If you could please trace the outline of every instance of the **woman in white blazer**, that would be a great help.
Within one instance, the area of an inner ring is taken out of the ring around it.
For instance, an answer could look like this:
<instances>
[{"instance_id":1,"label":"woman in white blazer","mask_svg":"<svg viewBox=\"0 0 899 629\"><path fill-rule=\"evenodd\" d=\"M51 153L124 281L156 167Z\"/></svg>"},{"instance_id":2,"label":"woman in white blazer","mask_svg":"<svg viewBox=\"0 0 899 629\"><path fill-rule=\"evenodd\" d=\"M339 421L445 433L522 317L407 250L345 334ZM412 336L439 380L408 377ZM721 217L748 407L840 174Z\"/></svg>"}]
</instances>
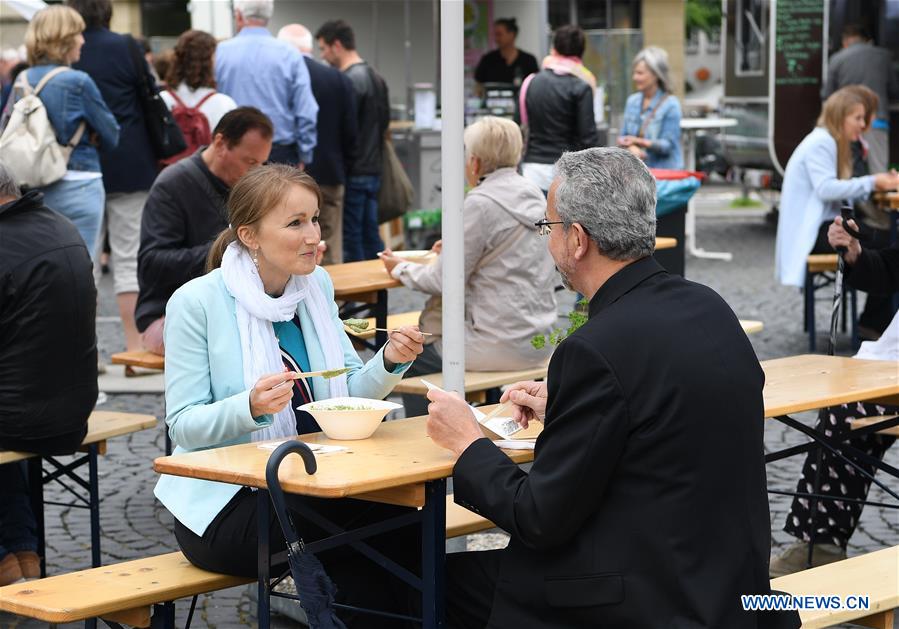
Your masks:
<instances>
[{"instance_id":1,"label":"woman in white blazer","mask_svg":"<svg viewBox=\"0 0 899 629\"><path fill-rule=\"evenodd\" d=\"M848 87L834 93L824 102L817 127L803 139L790 158L784 174L777 235L775 270L777 279L783 284L800 287L804 284L807 258L819 240L825 247L827 226L839 215L842 200L851 201L868 196L874 190L889 190L899 186L899 175L893 172L851 178L852 161L850 144L859 139L866 126L865 100L858 92Z\"/></svg>"},{"instance_id":2,"label":"woman in white blazer","mask_svg":"<svg viewBox=\"0 0 899 629\"><path fill-rule=\"evenodd\" d=\"M313 178L290 166L269 165L250 170L232 189L228 203L230 225L213 244L209 258L210 272L178 288L166 308L166 422L177 453L297 435L320 430L312 416L295 408L308 401L348 395L383 399L422 350L422 335L414 325L390 334L388 343L363 366L340 322L329 275L314 262L320 235L318 220L321 194ZM248 487L163 475L153 492L175 518L174 530L180 547L191 563L212 571L243 576L257 574L256 496ZM376 608L390 608L397 585L371 562L335 549L318 555L340 588L339 600L370 603L373 595L382 597ZM329 500L288 496L311 507L341 527L384 519L402 508L351 500ZM372 538L373 545L401 563L417 564L418 534L414 527ZM349 367L348 374L330 379L294 380L294 372ZM302 517L295 518L301 535L308 540L327 536ZM285 541L272 518L271 552L284 551ZM404 600L392 607L405 610Z\"/></svg>"}]
</instances>

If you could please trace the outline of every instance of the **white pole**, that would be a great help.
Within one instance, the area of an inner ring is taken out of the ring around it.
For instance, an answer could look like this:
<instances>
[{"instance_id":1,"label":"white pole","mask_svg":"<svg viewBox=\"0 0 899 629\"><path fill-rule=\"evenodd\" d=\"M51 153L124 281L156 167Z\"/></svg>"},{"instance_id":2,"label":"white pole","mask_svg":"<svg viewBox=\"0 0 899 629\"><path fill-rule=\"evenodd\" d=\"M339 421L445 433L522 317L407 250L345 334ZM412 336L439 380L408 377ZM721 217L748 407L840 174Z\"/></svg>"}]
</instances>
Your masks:
<instances>
[{"instance_id":1,"label":"white pole","mask_svg":"<svg viewBox=\"0 0 899 629\"><path fill-rule=\"evenodd\" d=\"M464 240L462 213L464 190L464 154L462 137L464 129L464 39L463 0L441 0L441 100L442 122L441 151L442 212L443 314L443 379L445 389L462 393L464 389L465 356L464 321Z\"/></svg>"}]
</instances>

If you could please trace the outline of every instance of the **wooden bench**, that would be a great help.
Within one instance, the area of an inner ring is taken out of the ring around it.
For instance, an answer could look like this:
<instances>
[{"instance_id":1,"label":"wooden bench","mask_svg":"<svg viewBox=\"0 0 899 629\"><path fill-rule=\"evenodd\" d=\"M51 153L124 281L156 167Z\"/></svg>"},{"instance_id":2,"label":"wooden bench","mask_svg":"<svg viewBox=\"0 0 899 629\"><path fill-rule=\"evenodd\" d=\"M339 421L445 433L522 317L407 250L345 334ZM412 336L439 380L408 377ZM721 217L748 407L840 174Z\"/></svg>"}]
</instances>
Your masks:
<instances>
[{"instance_id":1,"label":"wooden bench","mask_svg":"<svg viewBox=\"0 0 899 629\"><path fill-rule=\"evenodd\" d=\"M0 588L0 610L51 623L66 623L98 618L139 627L150 627L152 616L161 627L174 628L174 601L253 582L253 578L234 577L205 571L190 564L180 551L57 576ZM447 539L493 528L493 523L455 503L451 494L446 499L446 535Z\"/></svg>"},{"instance_id":2,"label":"wooden bench","mask_svg":"<svg viewBox=\"0 0 899 629\"><path fill-rule=\"evenodd\" d=\"M41 558L41 575L45 574L45 543L43 486L52 481L62 484L73 496L76 501L62 506L88 509L90 513L91 549L92 566L100 566L99 492L98 479L98 456L107 452L107 440L154 427L157 422L155 416L111 411L94 411L88 418L88 431L78 451L86 454L70 462L61 462L58 456L38 456L32 453L11 451L0 451L0 464L28 460L31 506L36 523L38 543L38 554ZM85 465L89 466L87 480L75 472ZM45 461L54 469L45 474L43 468ZM84 490L85 494L77 493L78 488ZM71 487L67 480L74 481Z\"/></svg>"},{"instance_id":3,"label":"wooden bench","mask_svg":"<svg viewBox=\"0 0 899 629\"><path fill-rule=\"evenodd\" d=\"M822 288L832 285L834 280L833 275L838 269L838 254L812 254L807 257L807 266L804 287L804 328L809 334L809 352L815 352L816 348L815 303L815 292ZM855 290L844 283L842 318L842 331L846 332L846 303L848 294L851 310L851 322L853 347L857 338L857 295Z\"/></svg>"},{"instance_id":4,"label":"wooden bench","mask_svg":"<svg viewBox=\"0 0 899 629\"><path fill-rule=\"evenodd\" d=\"M122 352L111 355L110 360L111 364L160 370L164 370L164 357L157 354L145 351L137 351L133 352Z\"/></svg>"},{"instance_id":5,"label":"wooden bench","mask_svg":"<svg viewBox=\"0 0 899 629\"><path fill-rule=\"evenodd\" d=\"M180 551L167 554L55 576L0 588L0 610L55 624L81 621L93 618L101 618L138 627L150 627L151 613L162 614L162 626L174 628L174 600L253 582L255 579L228 576L205 571L190 564Z\"/></svg>"},{"instance_id":6,"label":"wooden bench","mask_svg":"<svg viewBox=\"0 0 899 629\"><path fill-rule=\"evenodd\" d=\"M833 626L848 622L878 629L894 629L894 610L899 604L899 546L889 548L777 578L771 581L771 588L797 596L812 595L826 596L839 595L845 604L847 596L860 595L869 597L869 608L865 610L834 610L820 609L799 611L803 629L814 629Z\"/></svg>"},{"instance_id":7,"label":"wooden bench","mask_svg":"<svg viewBox=\"0 0 899 629\"><path fill-rule=\"evenodd\" d=\"M881 416L863 417L857 418L851 421L851 429L854 430L878 423L882 421L896 417L894 414L889 416ZM889 435L899 437L899 426L894 426L877 431L877 434Z\"/></svg>"},{"instance_id":8,"label":"wooden bench","mask_svg":"<svg viewBox=\"0 0 899 629\"><path fill-rule=\"evenodd\" d=\"M411 311L387 316L387 329L394 329L405 326L414 325L418 325L421 311ZM355 332L349 328L345 328L348 334L354 337L362 339L370 339L374 337L376 324L374 316L365 319L369 324L369 328L361 332Z\"/></svg>"},{"instance_id":9,"label":"wooden bench","mask_svg":"<svg viewBox=\"0 0 899 629\"><path fill-rule=\"evenodd\" d=\"M763 322L754 320L739 320L744 332L748 335L755 333L761 332L764 328Z\"/></svg>"},{"instance_id":10,"label":"wooden bench","mask_svg":"<svg viewBox=\"0 0 899 629\"><path fill-rule=\"evenodd\" d=\"M497 402L500 387L520 381L545 379L547 372L547 366L543 366L525 370L487 372L465 371L464 378L465 397L469 402L482 403L486 401ZM420 381L422 377L437 386L443 387L443 377L441 372L419 376L412 376L401 381L394 389L394 393L403 393L425 396L428 388Z\"/></svg>"}]
</instances>

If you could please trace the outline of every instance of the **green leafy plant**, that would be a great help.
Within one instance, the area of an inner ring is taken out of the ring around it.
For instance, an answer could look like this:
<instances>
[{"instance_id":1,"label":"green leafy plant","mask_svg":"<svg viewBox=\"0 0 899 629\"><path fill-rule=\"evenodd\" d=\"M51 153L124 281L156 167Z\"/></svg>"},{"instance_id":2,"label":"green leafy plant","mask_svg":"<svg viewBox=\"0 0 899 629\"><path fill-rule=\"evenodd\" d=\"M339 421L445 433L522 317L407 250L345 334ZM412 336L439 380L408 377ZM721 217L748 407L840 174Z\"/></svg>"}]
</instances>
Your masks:
<instances>
[{"instance_id":1,"label":"green leafy plant","mask_svg":"<svg viewBox=\"0 0 899 629\"><path fill-rule=\"evenodd\" d=\"M720 0L687 0L685 6L685 18L686 36L689 37L694 28L703 31L708 35L711 35L713 31L720 30L722 18L721 4Z\"/></svg>"},{"instance_id":2,"label":"green leafy plant","mask_svg":"<svg viewBox=\"0 0 899 629\"><path fill-rule=\"evenodd\" d=\"M575 309L568 314L568 318L569 324L568 328L555 328L551 331L548 339L543 334L534 336L531 340L531 345L537 350L545 349L548 340L551 345L556 346L586 323L588 319L588 315L586 311L590 302L586 299L582 299L577 302Z\"/></svg>"}]
</instances>

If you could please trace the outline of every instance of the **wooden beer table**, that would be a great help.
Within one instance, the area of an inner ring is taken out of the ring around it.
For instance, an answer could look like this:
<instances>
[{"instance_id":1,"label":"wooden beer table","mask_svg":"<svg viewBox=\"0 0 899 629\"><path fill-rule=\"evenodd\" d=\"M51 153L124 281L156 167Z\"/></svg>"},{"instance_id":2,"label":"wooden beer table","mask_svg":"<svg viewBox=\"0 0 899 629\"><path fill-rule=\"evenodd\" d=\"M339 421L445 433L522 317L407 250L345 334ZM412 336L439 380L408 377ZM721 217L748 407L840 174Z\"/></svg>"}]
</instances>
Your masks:
<instances>
[{"instance_id":1,"label":"wooden beer table","mask_svg":"<svg viewBox=\"0 0 899 629\"><path fill-rule=\"evenodd\" d=\"M324 498L351 498L420 508L416 511L354 530L336 533L334 537L306 544L306 549L315 552L345 544L365 546L367 553L377 553L382 567L422 592L423 627L431 629L444 625L444 585L446 478L451 477L455 460L452 453L434 444L426 434L426 417L383 422L369 439L354 441L331 441L321 432L298 437L308 443L332 444L346 447L350 451L316 455L317 472L307 475L300 457L288 457L281 464L280 481L285 492ZM268 628L270 608L269 496L265 475L266 464L273 450L260 447L260 443L250 443L158 458L153 464L156 472L258 488L258 528L259 542L258 588L258 620L260 629ZM419 521L422 527L422 564L420 577L408 572L361 541L375 529L384 532ZM523 463L533 460L533 450L507 450L507 454L514 462ZM535 425L516 436L535 436L543 427Z\"/></svg>"}]
</instances>

